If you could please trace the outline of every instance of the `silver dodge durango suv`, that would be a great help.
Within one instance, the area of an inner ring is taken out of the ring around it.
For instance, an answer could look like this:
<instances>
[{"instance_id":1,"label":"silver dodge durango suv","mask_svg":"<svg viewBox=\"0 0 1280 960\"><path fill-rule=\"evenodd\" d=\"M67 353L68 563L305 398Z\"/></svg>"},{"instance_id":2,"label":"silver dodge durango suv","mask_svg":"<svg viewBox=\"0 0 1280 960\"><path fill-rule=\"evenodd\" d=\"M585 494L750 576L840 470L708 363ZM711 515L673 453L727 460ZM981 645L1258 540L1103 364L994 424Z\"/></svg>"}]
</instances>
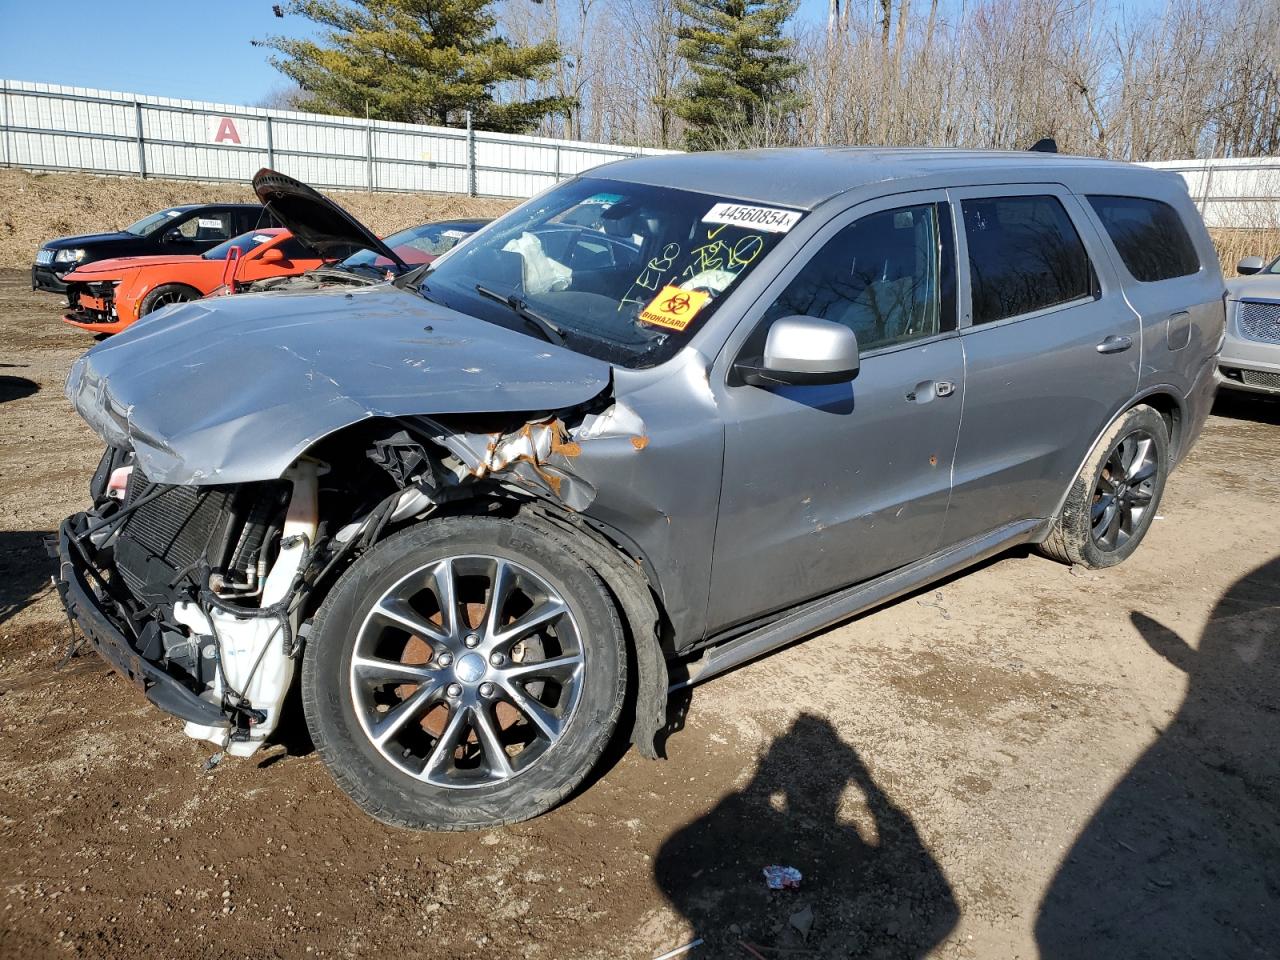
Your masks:
<instances>
[{"instance_id":1,"label":"silver dodge durango suv","mask_svg":"<svg viewBox=\"0 0 1280 960\"><path fill-rule=\"evenodd\" d=\"M64 521L55 542L63 602L100 653L192 735L242 757L274 733L297 669L310 737L339 784L364 810L390 824L433 829L475 828L535 816L579 786L615 734L656 757L670 690L696 683L1016 545L1033 544L1060 561L1101 569L1125 559L1149 529L1170 471L1196 442L1211 404L1224 325L1224 282L1209 238L1178 176L1123 164L1047 154L835 148L643 157L601 167L544 191L423 268L374 286L203 300L161 310L76 361L67 397L108 446L91 484L92 507ZM257 179L282 223L305 217L318 243L364 229L306 185L264 170Z\"/></svg>"}]
</instances>

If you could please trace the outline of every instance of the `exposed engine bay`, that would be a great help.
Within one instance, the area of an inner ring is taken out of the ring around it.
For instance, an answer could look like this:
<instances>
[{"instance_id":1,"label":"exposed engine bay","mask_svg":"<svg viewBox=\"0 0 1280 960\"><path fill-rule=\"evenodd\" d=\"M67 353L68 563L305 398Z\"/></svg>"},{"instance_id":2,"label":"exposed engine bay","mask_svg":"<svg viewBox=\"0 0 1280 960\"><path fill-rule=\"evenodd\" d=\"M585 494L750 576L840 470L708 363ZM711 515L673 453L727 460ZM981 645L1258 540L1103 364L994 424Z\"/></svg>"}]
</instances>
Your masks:
<instances>
[{"instance_id":1,"label":"exposed engine bay","mask_svg":"<svg viewBox=\"0 0 1280 960\"><path fill-rule=\"evenodd\" d=\"M357 287L370 286L382 282L386 279L383 273L376 271L357 272L335 264L314 269L299 275L266 278L249 284L242 292L264 292L277 291L302 292L339 287Z\"/></svg>"}]
</instances>

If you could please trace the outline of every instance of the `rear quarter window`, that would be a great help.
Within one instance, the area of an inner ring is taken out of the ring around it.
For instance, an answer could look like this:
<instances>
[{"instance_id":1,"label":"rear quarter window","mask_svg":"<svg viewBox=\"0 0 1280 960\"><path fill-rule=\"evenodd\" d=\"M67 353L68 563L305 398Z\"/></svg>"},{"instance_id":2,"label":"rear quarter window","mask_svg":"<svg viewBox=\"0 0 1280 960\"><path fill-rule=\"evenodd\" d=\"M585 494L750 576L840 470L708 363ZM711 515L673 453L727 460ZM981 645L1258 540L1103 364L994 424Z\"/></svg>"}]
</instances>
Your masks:
<instances>
[{"instance_id":1,"label":"rear quarter window","mask_svg":"<svg viewBox=\"0 0 1280 960\"><path fill-rule=\"evenodd\" d=\"M967 199L961 202L968 252L974 325L994 322L1094 296L1096 287L1092 266L1079 235L1059 199L1048 195L1032 195Z\"/></svg>"},{"instance_id":2,"label":"rear quarter window","mask_svg":"<svg viewBox=\"0 0 1280 960\"><path fill-rule=\"evenodd\" d=\"M1199 257L1177 211L1170 205L1154 199L1121 196L1089 195L1087 199L1097 215L1130 274L1140 282L1155 282L1195 274L1200 270Z\"/></svg>"}]
</instances>

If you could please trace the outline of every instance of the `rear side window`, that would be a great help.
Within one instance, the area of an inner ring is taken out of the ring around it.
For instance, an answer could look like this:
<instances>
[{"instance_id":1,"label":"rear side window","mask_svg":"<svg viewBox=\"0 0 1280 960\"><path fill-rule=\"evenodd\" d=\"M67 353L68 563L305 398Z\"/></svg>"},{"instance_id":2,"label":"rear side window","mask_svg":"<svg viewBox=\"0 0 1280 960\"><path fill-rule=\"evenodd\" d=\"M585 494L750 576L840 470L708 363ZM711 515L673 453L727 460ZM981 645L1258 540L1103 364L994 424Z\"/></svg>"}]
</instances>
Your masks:
<instances>
[{"instance_id":1,"label":"rear side window","mask_svg":"<svg viewBox=\"0 0 1280 960\"><path fill-rule=\"evenodd\" d=\"M1145 282L1159 281L1195 274L1200 268L1200 262L1192 242L1177 212L1168 204L1147 198L1089 195L1088 200L1115 246L1125 266L1135 279Z\"/></svg>"},{"instance_id":2,"label":"rear side window","mask_svg":"<svg viewBox=\"0 0 1280 960\"><path fill-rule=\"evenodd\" d=\"M975 325L1013 317L1094 295L1096 287L1092 266L1078 234L1060 201L1056 197L1036 195L963 200L962 209L967 241Z\"/></svg>"}]
</instances>

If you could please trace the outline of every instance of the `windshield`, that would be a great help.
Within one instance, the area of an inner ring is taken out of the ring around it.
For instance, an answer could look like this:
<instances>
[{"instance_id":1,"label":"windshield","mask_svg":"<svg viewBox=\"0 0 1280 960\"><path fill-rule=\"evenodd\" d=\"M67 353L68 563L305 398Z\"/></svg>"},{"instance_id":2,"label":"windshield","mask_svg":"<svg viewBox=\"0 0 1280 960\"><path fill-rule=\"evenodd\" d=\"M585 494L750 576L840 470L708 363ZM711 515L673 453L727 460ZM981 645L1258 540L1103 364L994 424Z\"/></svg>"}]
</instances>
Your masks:
<instances>
[{"instance_id":1,"label":"windshield","mask_svg":"<svg viewBox=\"0 0 1280 960\"><path fill-rule=\"evenodd\" d=\"M516 311L531 312L554 326L569 348L632 368L651 367L671 357L706 321L736 282L756 265L803 216L802 212L742 203L707 194L585 177L565 184L525 204L433 266L420 291L429 299L487 320L529 331Z\"/></svg>"},{"instance_id":2,"label":"windshield","mask_svg":"<svg viewBox=\"0 0 1280 960\"><path fill-rule=\"evenodd\" d=\"M1278 257L1263 271L1266 273L1280 275L1280 257Z\"/></svg>"},{"instance_id":3,"label":"windshield","mask_svg":"<svg viewBox=\"0 0 1280 960\"><path fill-rule=\"evenodd\" d=\"M406 229L388 237L383 242L390 248L410 267L432 262L435 258L446 252L471 233L478 229L476 225L445 222L434 224L426 224ZM381 271L389 268L400 269L391 260L367 249L358 252L343 260L339 265L344 268L372 267Z\"/></svg>"},{"instance_id":4,"label":"windshield","mask_svg":"<svg viewBox=\"0 0 1280 960\"><path fill-rule=\"evenodd\" d=\"M277 234L258 231L251 231L226 241L207 251L202 255L205 260L221 260L226 258L232 248L238 249L242 256L259 246L274 239Z\"/></svg>"},{"instance_id":5,"label":"windshield","mask_svg":"<svg viewBox=\"0 0 1280 960\"><path fill-rule=\"evenodd\" d=\"M150 233L180 216L182 211L175 209L169 209L147 216L126 227L123 231L139 236L144 236Z\"/></svg>"}]
</instances>

